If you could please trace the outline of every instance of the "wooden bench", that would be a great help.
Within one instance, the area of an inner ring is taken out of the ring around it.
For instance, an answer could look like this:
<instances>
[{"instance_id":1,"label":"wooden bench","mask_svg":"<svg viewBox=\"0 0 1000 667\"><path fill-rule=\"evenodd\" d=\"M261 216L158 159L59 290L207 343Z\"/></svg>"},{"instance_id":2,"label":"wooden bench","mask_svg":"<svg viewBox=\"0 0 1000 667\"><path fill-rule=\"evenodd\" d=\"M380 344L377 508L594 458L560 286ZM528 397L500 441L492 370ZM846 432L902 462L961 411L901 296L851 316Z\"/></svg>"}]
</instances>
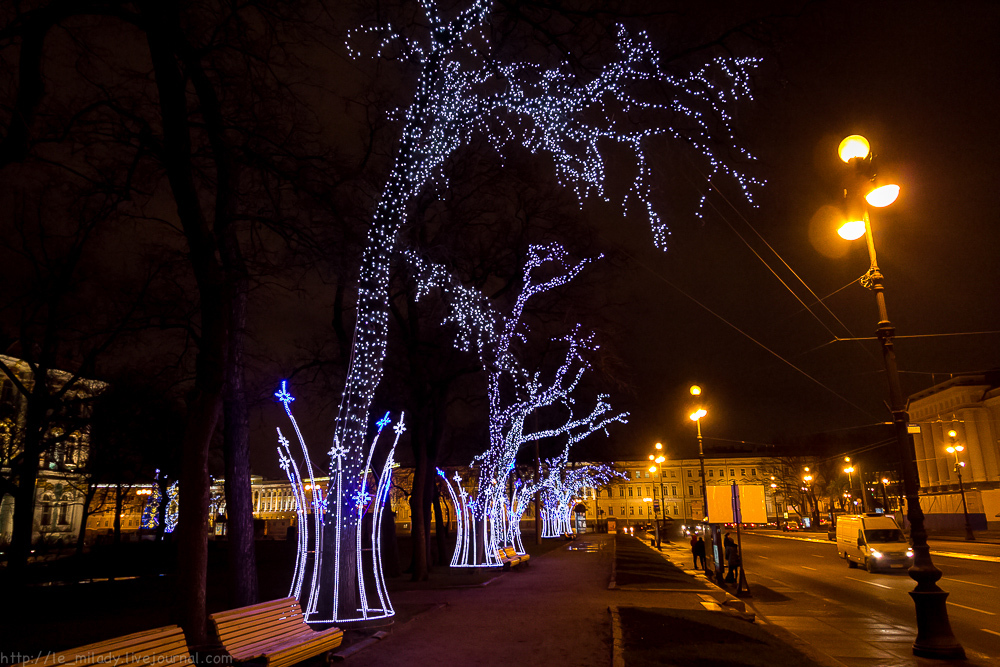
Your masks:
<instances>
[{"instance_id":1,"label":"wooden bench","mask_svg":"<svg viewBox=\"0 0 1000 667\"><path fill-rule=\"evenodd\" d=\"M531 556L527 554L517 554L513 547L497 548L497 556L503 565L504 569L509 569L526 564Z\"/></svg>"},{"instance_id":2,"label":"wooden bench","mask_svg":"<svg viewBox=\"0 0 1000 667\"><path fill-rule=\"evenodd\" d=\"M507 547L504 549L505 555L509 558L518 558L518 565L527 564L530 559L530 554L525 553L523 554L518 554L513 547Z\"/></svg>"},{"instance_id":3,"label":"wooden bench","mask_svg":"<svg viewBox=\"0 0 1000 667\"><path fill-rule=\"evenodd\" d=\"M171 625L128 635L113 639L91 644L55 654L43 654L34 660L20 663L20 665L43 667L57 665L69 665L79 667L118 665L122 667L153 665L175 666L192 665L189 649L182 629L175 625Z\"/></svg>"},{"instance_id":4,"label":"wooden bench","mask_svg":"<svg viewBox=\"0 0 1000 667\"><path fill-rule=\"evenodd\" d=\"M338 647L342 643L343 631L335 627L315 632L305 621L298 599L290 597L212 614L210 618L222 647L237 661L263 659L269 667L281 667L297 663Z\"/></svg>"}]
</instances>

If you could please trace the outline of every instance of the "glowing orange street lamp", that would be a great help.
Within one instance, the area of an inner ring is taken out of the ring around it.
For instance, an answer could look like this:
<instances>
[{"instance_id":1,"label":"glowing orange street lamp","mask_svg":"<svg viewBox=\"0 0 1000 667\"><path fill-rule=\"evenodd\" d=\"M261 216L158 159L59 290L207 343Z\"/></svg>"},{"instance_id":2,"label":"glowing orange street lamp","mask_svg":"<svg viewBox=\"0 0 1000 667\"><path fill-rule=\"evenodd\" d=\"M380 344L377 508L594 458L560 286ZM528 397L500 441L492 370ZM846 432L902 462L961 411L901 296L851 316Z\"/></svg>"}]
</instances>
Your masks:
<instances>
[{"instance_id":1,"label":"glowing orange street lamp","mask_svg":"<svg viewBox=\"0 0 1000 667\"><path fill-rule=\"evenodd\" d=\"M960 490L965 524L966 536L966 540L971 541L976 539L972 530L967 509L962 473L965 463L959 460L959 453L966 449L961 445L956 443L958 433L954 430L949 430L947 434L952 445L948 446L945 450L949 453L953 453L955 457L954 469L958 476Z\"/></svg>"},{"instance_id":2,"label":"glowing orange street lamp","mask_svg":"<svg viewBox=\"0 0 1000 667\"><path fill-rule=\"evenodd\" d=\"M884 277L878 267L868 208L885 206L893 202L899 193L898 187L885 189L873 187L876 175L873 155L868 141L859 135L852 135L840 143L839 157L853 169L852 179L844 192L851 229L840 232L845 239L866 237L871 267L859 282L875 293L879 316L877 335L880 342L889 387L889 407L891 411L902 483L906 499L911 545L914 552L914 564L908 572L917 585L910 594L914 601L917 621L917 635L912 647L915 656L948 659L965 658L965 652L951 630L946 603L948 594L936 585L943 573L933 565L928 545L923 513L919 501L919 479L913 445L907 430L909 418L900 383L893 342L895 330L888 317L884 294Z\"/></svg>"}]
</instances>

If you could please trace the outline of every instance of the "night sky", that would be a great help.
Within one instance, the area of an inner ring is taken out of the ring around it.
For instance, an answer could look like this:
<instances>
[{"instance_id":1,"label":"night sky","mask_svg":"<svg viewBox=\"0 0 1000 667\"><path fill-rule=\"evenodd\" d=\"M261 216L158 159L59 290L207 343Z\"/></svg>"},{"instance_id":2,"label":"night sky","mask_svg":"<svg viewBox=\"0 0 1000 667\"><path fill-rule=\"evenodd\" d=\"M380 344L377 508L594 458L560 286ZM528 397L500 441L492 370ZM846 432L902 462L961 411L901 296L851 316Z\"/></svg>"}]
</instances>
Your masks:
<instances>
[{"instance_id":1,"label":"night sky","mask_svg":"<svg viewBox=\"0 0 1000 667\"><path fill-rule=\"evenodd\" d=\"M837 237L826 206L837 205L842 164L835 154L840 139L855 132L867 136L878 158L880 177L903 187L895 205L872 214L879 265L885 276L888 313L900 336L1000 330L997 214L998 128L994 119L998 95L998 5L986 2L848 3L809 7L790 24L796 27L760 70L755 104L739 119L740 131L761 162L759 176L767 180L753 209L729 193L710 197L710 209L701 223L675 222L673 248L662 256L637 244L628 248L636 266L629 334L617 344L639 377L632 424L617 433L640 458L660 438L679 456L696 453L687 385L703 384L710 414L702 423L710 448L741 440L772 444L815 433L840 433L859 446L890 434L860 427L888 420L887 389L877 341L836 343L824 324L840 337L873 337L878 318L874 295L856 283L837 292L866 271L868 262L864 241L846 242ZM896 349L906 395L947 379L949 375L999 367L998 335L898 339ZM765 245L765 240L818 297L832 296L825 302L851 333L845 331ZM809 313L746 245L752 246L824 323Z\"/></svg>"},{"instance_id":2,"label":"night sky","mask_svg":"<svg viewBox=\"0 0 1000 667\"><path fill-rule=\"evenodd\" d=\"M671 456L691 456L697 452L688 386L701 384L708 415L702 422L709 456L739 442L794 445L807 452L809 436L843 438L844 450L886 438L887 392L877 341L831 342L834 337L872 337L878 320L874 296L855 282L869 267L865 244L837 238L835 219L844 167L835 154L840 139L855 132L867 136L878 158L880 178L901 185L899 201L872 216L890 317L900 336L937 335L896 341L905 394L924 389L954 374L1000 368L1000 334L947 336L1000 330L1000 235L997 231L1000 130L995 120L1000 80L1000 3L992 2L774 2L671 3L678 11L644 25L645 2L624 22L631 31L649 27L653 44L671 54L750 16L767 17L752 38L735 35L725 42L733 54L763 58L753 81L755 102L744 104L733 121L741 143L759 159L752 174L767 183L754 191L755 207L724 177L709 187L698 164L666 147L656 162L663 213L673 232L667 252L656 251L646 222L622 216L618 207L587 202L579 214L579 238L556 239L607 255L582 277L570 311L597 332L608 355L617 360L607 389L615 406L631 412L631 422L577 446L575 459L645 457L655 441L664 441ZM251 307L253 382L261 398L252 415L253 471L269 477L281 476L274 450L275 426L285 426L281 408L267 399L282 376L294 370L306 339L331 339L332 278L303 270L292 292L286 275L255 290ZM298 53L313 69L301 78L315 101L331 151L355 158L368 131L350 97L361 92L382 109L407 102L413 83L400 77L395 100L388 84L400 71L355 64L339 42ZM339 393L327 386L293 386L304 430L317 457L328 448ZM104 269L143 261L130 247L143 228L137 226L104 247ZM69 98L76 71L69 61L47 71L54 99ZM369 167L366 197L375 200L391 157L384 141ZM160 361L176 353L150 347L119 351L114 361L128 365L133 354ZM115 58L128 51L141 61L142 43L104 44ZM355 23L334 6L328 18L341 34ZM451 442L443 463L466 464L471 456ZM144 215L170 217L156 191ZM402 408L383 393L372 415ZM695 211L700 195L708 194L702 218ZM4 321L4 337L13 338L16 324ZM176 229L158 231L180 246ZM331 245L331 256L352 246ZM449 437L460 440L468 435L456 429ZM609 156L609 170L621 167ZM821 297L832 314L815 303ZM596 305L589 314L579 304Z\"/></svg>"}]
</instances>

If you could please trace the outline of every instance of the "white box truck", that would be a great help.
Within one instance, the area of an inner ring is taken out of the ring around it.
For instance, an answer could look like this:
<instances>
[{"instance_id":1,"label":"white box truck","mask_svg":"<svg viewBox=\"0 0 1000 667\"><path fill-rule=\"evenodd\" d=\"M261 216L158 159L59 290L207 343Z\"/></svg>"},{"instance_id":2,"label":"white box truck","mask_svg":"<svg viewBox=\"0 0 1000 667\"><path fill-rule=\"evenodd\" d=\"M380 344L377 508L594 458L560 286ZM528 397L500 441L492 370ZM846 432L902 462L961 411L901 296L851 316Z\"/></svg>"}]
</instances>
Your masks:
<instances>
[{"instance_id":1,"label":"white box truck","mask_svg":"<svg viewBox=\"0 0 1000 667\"><path fill-rule=\"evenodd\" d=\"M841 557L847 560L849 567L854 568L861 564L870 572L880 570L909 568L913 563L913 552L905 537L893 517L880 514L870 514L849 516L841 516L837 518L836 539L838 551Z\"/></svg>"}]
</instances>

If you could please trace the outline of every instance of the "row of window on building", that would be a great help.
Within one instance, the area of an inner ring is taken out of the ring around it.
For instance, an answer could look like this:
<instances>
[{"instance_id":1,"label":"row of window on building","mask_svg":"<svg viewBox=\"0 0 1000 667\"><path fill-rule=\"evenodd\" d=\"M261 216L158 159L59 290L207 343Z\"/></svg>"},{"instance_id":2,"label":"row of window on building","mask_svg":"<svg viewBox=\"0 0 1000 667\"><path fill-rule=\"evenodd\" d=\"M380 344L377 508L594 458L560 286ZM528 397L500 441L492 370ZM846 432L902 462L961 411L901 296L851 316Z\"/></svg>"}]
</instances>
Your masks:
<instances>
[{"instance_id":1,"label":"row of window on building","mask_svg":"<svg viewBox=\"0 0 1000 667\"><path fill-rule=\"evenodd\" d=\"M634 479L657 477L647 469L645 470L634 470L632 474ZM663 470L663 475L672 478L677 478L677 469ZM707 477L714 478L716 468L706 468ZM718 478L725 478L725 468L718 468ZM729 477L736 478L736 468L729 468ZM747 468L740 468L740 477L747 477ZM750 468L750 477L757 477L757 472L756 468ZM692 478L694 471L690 469L685 471L688 478ZM701 472L699 469L697 477L701 478Z\"/></svg>"}]
</instances>

